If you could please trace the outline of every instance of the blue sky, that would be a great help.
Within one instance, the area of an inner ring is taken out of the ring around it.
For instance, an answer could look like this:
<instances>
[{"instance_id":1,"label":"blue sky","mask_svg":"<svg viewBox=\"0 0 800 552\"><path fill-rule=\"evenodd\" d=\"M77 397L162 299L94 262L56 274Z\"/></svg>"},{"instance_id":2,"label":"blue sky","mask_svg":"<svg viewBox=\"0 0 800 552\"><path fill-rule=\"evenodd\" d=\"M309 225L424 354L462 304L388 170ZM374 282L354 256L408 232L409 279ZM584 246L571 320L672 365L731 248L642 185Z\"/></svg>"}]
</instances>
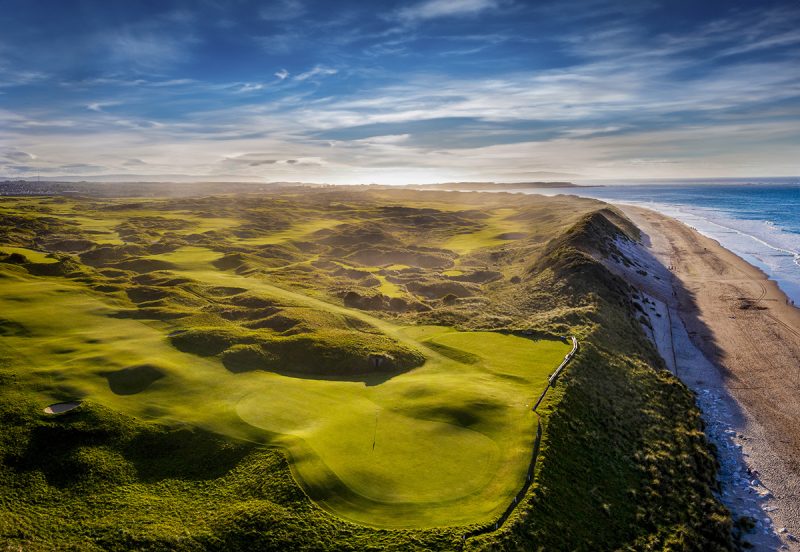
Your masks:
<instances>
[{"instance_id":1,"label":"blue sky","mask_svg":"<svg viewBox=\"0 0 800 552\"><path fill-rule=\"evenodd\" d=\"M800 175L800 3L793 1L623 1L424 0L416 2L350 2L295 0L264 2L209 0L183 1L3 0L0 12L0 177L52 176L125 178L397 183L460 180L518 181L563 175L587 178L656 178Z\"/></svg>"}]
</instances>

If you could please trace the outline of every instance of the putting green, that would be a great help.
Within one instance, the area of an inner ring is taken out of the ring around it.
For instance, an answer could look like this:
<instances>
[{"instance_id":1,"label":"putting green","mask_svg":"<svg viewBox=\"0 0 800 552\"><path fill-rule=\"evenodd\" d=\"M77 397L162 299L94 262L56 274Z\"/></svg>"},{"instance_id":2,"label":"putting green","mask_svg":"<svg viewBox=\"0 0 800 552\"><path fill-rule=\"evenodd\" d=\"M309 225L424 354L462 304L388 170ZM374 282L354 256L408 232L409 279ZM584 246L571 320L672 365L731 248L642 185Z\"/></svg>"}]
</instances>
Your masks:
<instances>
[{"instance_id":1,"label":"putting green","mask_svg":"<svg viewBox=\"0 0 800 552\"><path fill-rule=\"evenodd\" d=\"M365 524L388 527L425 527L485 522L502 512L525 480L536 422L530 404L546 386L548 376L570 348L559 341L538 341L490 332L461 332L438 326L405 327L350 309L272 285L264 281L218 270L210 263L221 255L195 246L156 257L174 264L174 272L211 285L244 288L280 299L284 303L331 311L364 320L392 337L425 353L425 365L387 380L350 381L291 377L260 371L232 374L217 360L180 352L167 341L168 326L163 322L137 320L121 316L111 296L97 295L81 284L65 279L30 276L14 266L0 264L0 346L13 350L20 376L31 380L40 391L43 406L56 400L88 399L137 416L189 423L231 436L287 449L296 479L317 502L339 516ZM113 377L147 374L123 393L115 392Z\"/></svg>"}]
</instances>

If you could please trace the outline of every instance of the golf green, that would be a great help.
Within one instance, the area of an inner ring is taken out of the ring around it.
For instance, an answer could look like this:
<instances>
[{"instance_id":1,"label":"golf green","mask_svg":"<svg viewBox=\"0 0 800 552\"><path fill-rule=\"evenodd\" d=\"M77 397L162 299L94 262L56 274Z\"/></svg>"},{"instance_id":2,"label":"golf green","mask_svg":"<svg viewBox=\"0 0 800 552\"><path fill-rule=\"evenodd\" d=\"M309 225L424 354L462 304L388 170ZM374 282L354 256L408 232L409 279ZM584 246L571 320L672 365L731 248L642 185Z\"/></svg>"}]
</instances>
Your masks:
<instances>
[{"instance_id":1,"label":"golf green","mask_svg":"<svg viewBox=\"0 0 800 552\"><path fill-rule=\"evenodd\" d=\"M112 296L95 293L83 284L61 278L33 276L11 265L1 265L0 308L5 347L12 349L21 373L38 385L43 405L59 400L80 399L99 402L115 409L144 418L192 424L238 438L286 449L296 478L312 499L338 516L365 524L386 527L427 527L485 522L502 512L525 480L536 423L531 404L546 386L548 376L570 348L566 343L488 332L463 332L440 326L400 326L389 321L250 278L217 269L210 263L220 255L201 248L187 248L156 257L174 264L174 272L210 285L245 288L290 304L343 314L367 322L387 335L422 352L427 360L421 367L402 373L355 379L295 377L264 371L232 373L217 359L180 352L169 343L167 322L126 318Z\"/></svg>"}]
</instances>

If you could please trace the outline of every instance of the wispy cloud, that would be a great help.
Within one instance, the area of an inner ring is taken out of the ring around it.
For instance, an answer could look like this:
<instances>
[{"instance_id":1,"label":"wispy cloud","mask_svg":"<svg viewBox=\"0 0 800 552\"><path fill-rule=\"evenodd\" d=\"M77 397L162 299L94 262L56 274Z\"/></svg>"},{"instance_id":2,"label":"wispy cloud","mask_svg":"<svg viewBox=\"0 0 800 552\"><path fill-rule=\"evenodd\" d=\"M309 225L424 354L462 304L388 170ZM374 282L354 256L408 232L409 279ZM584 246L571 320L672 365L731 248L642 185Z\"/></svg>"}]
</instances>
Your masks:
<instances>
[{"instance_id":1,"label":"wispy cloud","mask_svg":"<svg viewBox=\"0 0 800 552\"><path fill-rule=\"evenodd\" d=\"M428 0L400 9L396 14L399 19L406 21L412 21L433 19L442 17L465 16L471 16L487 10L498 8L501 4L500 0Z\"/></svg>"},{"instance_id":2,"label":"wispy cloud","mask_svg":"<svg viewBox=\"0 0 800 552\"><path fill-rule=\"evenodd\" d=\"M800 141L800 10L791 6L753 10L731 9L693 24L669 24L655 19L654 3L611 2L603 0L568 0L533 4L500 0L416 1L386 15L357 7L325 10L317 3L312 11L299 2L246 7L252 25L243 30L243 17L233 20L241 37L189 13L175 12L88 32L78 53L91 62L69 70L25 60L24 51L0 51L0 80L17 83L1 90L0 139L0 175L23 175L35 169L48 174L188 174L274 180L361 181L524 178L541 170L581 173L589 176L787 173L795 170ZM54 83L62 84L46 103L31 101Z\"/></svg>"},{"instance_id":3,"label":"wispy cloud","mask_svg":"<svg viewBox=\"0 0 800 552\"><path fill-rule=\"evenodd\" d=\"M402 144L408 141L410 137L410 134L393 134L389 135L383 135L373 136L367 139L358 140L362 142L367 142L371 144L388 145Z\"/></svg>"},{"instance_id":4,"label":"wispy cloud","mask_svg":"<svg viewBox=\"0 0 800 552\"><path fill-rule=\"evenodd\" d=\"M258 91L264 89L264 85L260 83L243 83L237 87L236 91L240 93L245 93Z\"/></svg>"},{"instance_id":5,"label":"wispy cloud","mask_svg":"<svg viewBox=\"0 0 800 552\"><path fill-rule=\"evenodd\" d=\"M18 163L24 162L28 162L32 161L36 159L35 155L30 153L13 148L4 148L0 150L0 158Z\"/></svg>"},{"instance_id":6,"label":"wispy cloud","mask_svg":"<svg viewBox=\"0 0 800 552\"><path fill-rule=\"evenodd\" d=\"M317 77L321 77L333 75L337 74L339 70L332 68L318 65L307 71L299 74L292 78L296 81L303 81Z\"/></svg>"},{"instance_id":7,"label":"wispy cloud","mask_svg":"<svg viewBox=\"0 0 800 552\"><path fill-rule=\"evenodd\" d=\"M272 22L280 22L298 18L307 12L306 7L300 0L279 0L276 2L271 2L270 5L264 6L259 10L259 14L262 19Z\"/></svg>"},{"instance_id":8,"label":"wispy cloud","mask_svg":"<svg viewBox=\"0 0 800 552\"><path fill-rule=\"evenodd\" d=\"M305 39L303 34L295 32L281 32L263 36L258 36L253 38L267 53L274 54L289 54L298 44L302 44Z\"/></svg>"},{"instance_id":9,"label":"wispy cloud","mask_svg":"<svg viewBox=\"0 0 800 552\"><path fill-rule=\"evenodd\" d=\"M108 107L117 106L122 103L119 101L100 101L89 103L86 107L89 111L102 112Z\"/></svg>"},{"instance_id":10,"label":"wispy cloud","mask_svg":"<svg viewBox=\"0 0 800 552\"><path fill-rule=\"evenodd\" d=\"M37 71L21 70L15 70L4 67L0 63L0 88L23 86L46 80L47 76L45 73Z\"/></svg>"},{"instance_id":11,"label":"wispy cloud","mask_svg":"<svg viewBox=\"0 0 800 552\"><path fill-rule=\"evenodd\" d=\"M187 55L185 42L180 41L173 37L147 31L140 31L131 29L118 33L113 33L107 37L112 62L145 69L157 69L186 59Z\"/></svg>"},{"instance_id":12,"label":"wispy cloud","mask_svg":"<svg viewBox=\"0 0 800 552\"><path fill-rule=\"evenodd\" d=\"M191 48L201 41L195 33L197 22L193 12L181 10L173 10L164 12L156 16L112 26L104 31L85 37L89 42L89 47L95 54L108 56L109 62L115 66L130 70L151 71L162 70L180 62L187 61L191 55Z\"/></svg>"}]
</instances>

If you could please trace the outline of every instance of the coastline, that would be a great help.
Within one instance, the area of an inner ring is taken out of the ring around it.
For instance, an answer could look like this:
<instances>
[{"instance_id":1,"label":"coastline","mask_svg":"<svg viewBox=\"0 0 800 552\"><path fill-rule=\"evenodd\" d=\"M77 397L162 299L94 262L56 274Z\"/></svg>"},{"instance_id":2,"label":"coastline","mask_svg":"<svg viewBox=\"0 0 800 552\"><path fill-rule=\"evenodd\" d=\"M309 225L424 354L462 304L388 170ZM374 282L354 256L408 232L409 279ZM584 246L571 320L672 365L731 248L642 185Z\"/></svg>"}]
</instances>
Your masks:
<instances>
[{"instance_id":1,"label":"coastline","mask_svg":"<svg viewBox=\"0 0 800 552\"><path fill-rule=\"evenodd\" d=\"M620 206L632 206L652 210L680 221L707 237L715 241L747 262L763 270L796 304L800 306L800 278L797 271L800 266L800 250L797 245L797 237L800 227L793 223L787 225L786 215L795 206L800 209L797 199L780 196L784 191L796 189L800 200L800 190L795 186L780 185L766 188L771 194L765 198L754 195L750 197L741 191L754 189L742 185L727 187L735 199L731 200L715 194L718 190L713 187L694 186L678 187L669 186L663 187L612 186L591 190L572 189L527 191L519 190L520 193L535 193L552 196L559 193L594 199ZM789 203L785 207L775 208L775 204L788 199ZM710 194L722 202L712 207Z\"/></svg>"},{"instance_id":2,"label":"coastline","mask_svg":"<svg viewBox=\"0 0 800 552\"><path fill-rule=\"evenodd\" d=\"M618 244L637 266L629 267L606 260L610 267L640 290L651 327L648 331L669 368L694 391L707 423L707 434L720 453L721 500L732 510L734 517L749 516L757 521L755 533L745 537L759 549L772 550L780 548L800 551L800 461L800 310L790 305L786 294L762 271L713 240L672 217L641 207L619 204L615 206L624 212L642 232L641 245Z\"/></svg>"},{"instance_id":3,"label":"coastline","mask_svg":"<svg viewBox=\"0 0 800 552\"><path fill-rule=\"evenodd\" d=\"M708 238L764 274L766 278L775 283L785 295L797 305L800 305L800 284L789 276L778 267L770 265L766 258L775 254L793 257L793 264L800 267L800 258L797 251L779 243L770 243L766 237L753 230L743 226L746 221L727 215L720 211L713 216L709 214L700 214L696 208L693 213L688 211L685 206L656 203L649 204L631 203L627 205L656 212L682 223L703 236ZM754 251L752 247L757 247L761 251ZM759 221L762 225L765 221Z\"/></svg>"}]
</instances>

